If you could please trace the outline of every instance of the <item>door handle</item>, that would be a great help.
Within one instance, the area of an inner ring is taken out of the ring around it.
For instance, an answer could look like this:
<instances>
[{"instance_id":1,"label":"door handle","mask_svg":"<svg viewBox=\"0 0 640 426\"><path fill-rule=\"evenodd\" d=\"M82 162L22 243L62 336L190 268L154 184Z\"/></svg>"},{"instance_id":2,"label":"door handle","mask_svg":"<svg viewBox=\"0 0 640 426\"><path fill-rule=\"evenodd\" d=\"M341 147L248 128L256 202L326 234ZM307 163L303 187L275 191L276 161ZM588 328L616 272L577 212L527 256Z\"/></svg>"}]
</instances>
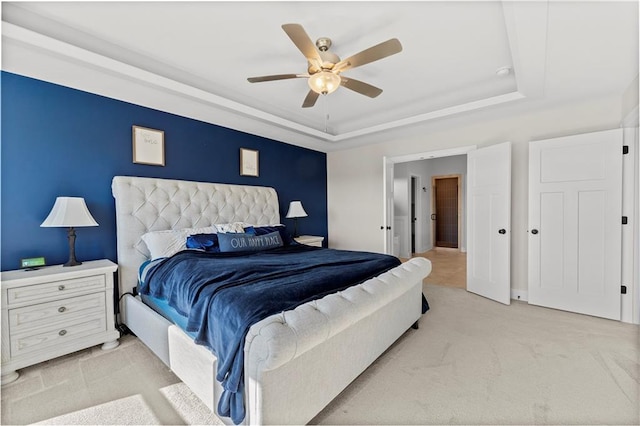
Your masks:
<instances>
[{"instance_id":1,"label":"door handle","mask_svg":"<svg viewBox=\"0 0 640 426\"><path fill-rule=\"evenodd\" d=\"M501 229L497 232L499 232L499 234L506 234L506 230L505 229Z\"/></svg>"},{"instance_id":2,"label":"door handle","mask_svg":"<svg viewBox=\"0 0 640 426\"><path fill-rule=\"evenodd\" d=\"M436 214L431 214L431 220L436 220Z\"/></svg>"},{"instance_id":3,"label":"door handle","mask_svg":"<svg viewBox=\"0 0 640 426\"><path fill-rule=\"evenodd\" d=\"M539 231L537 229L533 229L532 228L531 233L535 235L538 234Z\"/></svg>"}]
</instances>

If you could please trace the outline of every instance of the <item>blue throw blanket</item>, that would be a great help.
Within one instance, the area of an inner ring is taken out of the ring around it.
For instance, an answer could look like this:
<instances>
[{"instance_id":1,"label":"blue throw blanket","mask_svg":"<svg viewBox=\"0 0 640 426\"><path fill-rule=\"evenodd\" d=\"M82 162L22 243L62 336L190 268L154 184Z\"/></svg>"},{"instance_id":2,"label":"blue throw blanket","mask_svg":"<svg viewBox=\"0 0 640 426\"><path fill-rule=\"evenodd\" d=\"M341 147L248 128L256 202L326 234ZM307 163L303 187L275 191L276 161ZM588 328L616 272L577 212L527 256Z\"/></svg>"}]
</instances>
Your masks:
<instances>
[{"instance_id":1,"label":"blue throw blanket","mask_svg":"<svg viewBox=\"0 0 640 426\"><path fill-rule=\"evenodd\" d=\"M218 406L219 414L230 417L238 425L245 417L243 365L245 337L251 325L273 314L292 309L304 303L360 283L400 264L397 258L383 254L326 249L301 245L292 245L264 251L249 253L208 253L189 250L180 252L169 258L150 265L139 287L141 293L165 299L168 304L188 319L187 331L195 334L197 343L208 347L218 358L217 380L222 383L224 390ZM423 297L423 312L426 301Z\"/></svg>"}]
</instances>

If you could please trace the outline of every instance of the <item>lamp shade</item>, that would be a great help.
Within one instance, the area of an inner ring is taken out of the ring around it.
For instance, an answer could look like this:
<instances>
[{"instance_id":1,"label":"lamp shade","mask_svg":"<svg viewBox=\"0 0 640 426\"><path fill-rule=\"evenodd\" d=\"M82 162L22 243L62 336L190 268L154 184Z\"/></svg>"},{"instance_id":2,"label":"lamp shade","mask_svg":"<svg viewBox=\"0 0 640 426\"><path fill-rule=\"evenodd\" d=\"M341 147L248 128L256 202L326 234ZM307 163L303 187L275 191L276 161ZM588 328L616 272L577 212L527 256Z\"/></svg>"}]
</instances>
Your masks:
<instances>
[{"instance_id":1,"label":"lamp shade","mask_svg":"<svg viewBox=\"0 0 640 426\"><path fill-rule=\"evenodd\" d=\"M286 215L286 218L291 218L306 217L308 216L302 205L301 201L291 201L289 207L289 209Z\"/></svg>"},{"instance_id":2,"label":"lamp shade","mask_svg":"<svg viewBox=\"0 0 640 426\"><path fill-rule=\"evenodd\" d=\"M48 216L40 226L43 227L80 227L99 226L88 210L84 198L80 197L57 197L54 205Z\"/></svg>"}]
</instances>

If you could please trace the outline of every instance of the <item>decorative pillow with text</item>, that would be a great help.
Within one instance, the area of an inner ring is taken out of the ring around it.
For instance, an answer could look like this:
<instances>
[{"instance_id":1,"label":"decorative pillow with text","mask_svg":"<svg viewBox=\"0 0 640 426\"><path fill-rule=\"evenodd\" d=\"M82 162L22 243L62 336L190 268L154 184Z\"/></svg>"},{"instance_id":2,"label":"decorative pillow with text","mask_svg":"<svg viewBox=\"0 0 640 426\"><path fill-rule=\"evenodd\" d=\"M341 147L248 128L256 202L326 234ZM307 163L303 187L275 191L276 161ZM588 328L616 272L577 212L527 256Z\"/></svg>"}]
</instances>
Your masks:
<instances>
[{"instance_id":1,"label":"decorative pillow with text","mask_svg":"<svg viewBox=\"0 0 640 426\"><path fill-rule=\"evenodd\" d=\"M236 234L232 233L222 234L218 234L218 243L220 252L262 251L283 246L283 242L279 232L277 231L264 235Z\"/></svg>"}]
</instances>

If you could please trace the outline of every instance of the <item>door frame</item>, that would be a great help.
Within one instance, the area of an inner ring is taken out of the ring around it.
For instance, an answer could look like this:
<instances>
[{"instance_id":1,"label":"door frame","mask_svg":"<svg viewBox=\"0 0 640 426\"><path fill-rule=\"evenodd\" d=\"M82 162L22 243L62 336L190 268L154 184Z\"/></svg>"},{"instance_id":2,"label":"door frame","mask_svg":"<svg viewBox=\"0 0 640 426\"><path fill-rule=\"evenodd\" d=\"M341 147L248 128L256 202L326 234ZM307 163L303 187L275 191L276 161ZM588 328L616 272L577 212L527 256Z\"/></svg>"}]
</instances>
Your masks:
<instances>
[{"instance_id":1,"label":"door frame","mask_svg":"<svg viewBox=\"0 0 640 426\"><path fill-rule=\"evenodd\" d=\"M422 198L420 195L420 190L422 187L422 180L421 176L410 174L409 177L409 187L410 195L409 204L413 199L415 206L414 216L410 220L415 218L414 225L415 240L414 243L415 245L413 253L410 249L410 254L423 252L424 247L418 237L422 235L423 211L422 202ZM411 226L410 224L409 233L409 241L411 241ZM415 185L412 191L412 182L415 178ZM409 205L409 211L411 211L411 206Z\"/></svg>"},{"instance_id":2,"label":"door frame","mask_svg":"<svg viewBox=\"0 0 640 426\"><path fill-rule=\"evenodd\" d=\"M463 147L441 150L421 152L399 156L384 156L382 161L383 169L383 209L384 227L389 228L393 226L393 177L394 164L409 162L460 155L465 155L469 152L477 149L477 145L469 145ZM383 235L384 249L385 253L393 255L393 233L386 229Z\"/></svg>"},{"instance_id":3,"label":"door frame","mask_svg":"<svg viewBox=\"0 0 640 426\"><path fill-rule=\"evenodd\" d=\"M462 210L463 206L462 197L462 175L458 174L449 174L445 175L432 176L432 180L431 184L432 188L431 195L431 205L430 212L433 216L436 212L435 180L439 179L456 178L457 180L457 223L458 233L457 250L462 252L462 243L463 223L462 219L464 215ZM431 246L436 249L436 231L435 223L432 219L431 224Z\"/></svg>"}]
</instances>

